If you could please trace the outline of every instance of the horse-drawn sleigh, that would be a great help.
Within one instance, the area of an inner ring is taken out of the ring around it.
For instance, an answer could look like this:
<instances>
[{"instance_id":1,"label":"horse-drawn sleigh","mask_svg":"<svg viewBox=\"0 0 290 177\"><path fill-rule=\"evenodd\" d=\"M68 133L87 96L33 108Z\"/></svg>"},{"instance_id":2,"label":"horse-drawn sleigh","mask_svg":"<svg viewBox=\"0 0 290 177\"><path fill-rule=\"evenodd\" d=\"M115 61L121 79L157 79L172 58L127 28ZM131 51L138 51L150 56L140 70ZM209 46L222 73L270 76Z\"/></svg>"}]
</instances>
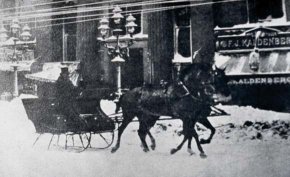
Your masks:
<instances>
[{"instance_id":1,"label":"horse-drawn sleigh","mask_svg":"<svg viewBox=\"0 0 290 177\"><path fill-rule=\"evenodd\" d=\"M59 103L57 98L36 98L22 99L22 101L28 117L33 123L35 127L36 131L39 135L34 143L35 144L43 134L52 134L48 147L49 148L54 137L57 136L59 140L60 135L65 135L66 139L65 145L65 149L67 149L67 140L70 135L73 138L76 134L79 138L81 143L81 151L82 151L92 146L91 144L93 135L98 135L104 143L99 143L100 147L94 147L102 149L109 147L113 142L114 138L115 122L106 115L100 108L100 99L96 98L80 98L82 97L76 99L76 101L79 113L78 116L72 119L67 117L65 113L60 109ZM100 90L94 90L94 92L98 91L100 95L101 94L106 94L106 90L98 89ZM86 90L87 94L93 90Z\"/></svg>"},{"instance_id":2,"label":"horse-drawn sleigh","mask_svg":"<svg viewBox=\"0 0 290 177\"><path fill-rule=\"evenodd\" d=\"M95 134L99 134L106 143L102 148L110 147L114 139L114 131L118 126L118 138L116 144L111 150L115 153L120 146L121 135L128 124L136 117L138 118L139 126L138 134L142 143L143 149L146 153L149 149L144 137L149 136L152 142L152 149L155 149L155 141L149 130L161 116L169 116L173 119L181 119L183 123L183 132L184 138L181 144L176 148L171 150L172 154L179 150L188 139L188 149L191 154L191 143L192 137L194 137L202 157L206 157L200 144L209 143L214 134L215 130L206 117L210 116L226 114L221 110L217 109L213 110L214 104L212 97L214 92L226 95L230 93L227 87L224 71L216 68L214 71L211 66L199 64L193 64L181 71L180 77L171 83L163 87L144 86L130 90L124 93L116 104L116 114L110 116L105 114L100 107L100 103L101 99L107 99L111 98L112 89L88 89L82 91L82 97L77 99L78 115L73 121L68 121L68 117L64 115L57 102L56 99L23 99L23 103L27 113L28 117L33 123L37 133L41 134L48 133L53 134L49 143L49 147L54 136L66 135L66 137L70 135L75 135L79 136L82 146L82 151L90 147ZM199 140L194 128L197 121L211 130L211 136L206 140ZM110 132L111 136L110 140L105 139L101 134ZM122 113L118 111L122 107ZM65 147L68 146L66 141Z\"/></svg>"}]
</instances>

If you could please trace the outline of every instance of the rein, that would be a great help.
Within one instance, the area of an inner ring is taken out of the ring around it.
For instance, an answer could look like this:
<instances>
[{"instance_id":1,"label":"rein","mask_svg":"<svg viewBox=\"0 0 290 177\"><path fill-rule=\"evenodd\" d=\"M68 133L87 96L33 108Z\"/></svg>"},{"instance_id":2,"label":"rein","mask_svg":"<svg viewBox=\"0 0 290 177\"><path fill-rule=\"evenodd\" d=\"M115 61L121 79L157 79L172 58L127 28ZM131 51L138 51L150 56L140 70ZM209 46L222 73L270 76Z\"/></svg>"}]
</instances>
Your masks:
<instances>
[{"instance_id":1,"label":"rein","mask_svg":"<svg viewBox=\"0 0 290 177\"><path fill-rule=\"evenodd\" d=\"M180 82L179 80L178 85L182 86L183 89L186 93L180 97L182 98L188 96L189 96L194 100L200 102L202 102L202 99L199 98L194 96L195 95L192 95L186 85L181 81ZM198 93L199 95L199 92Z\"/></svg>"}]
</instances>

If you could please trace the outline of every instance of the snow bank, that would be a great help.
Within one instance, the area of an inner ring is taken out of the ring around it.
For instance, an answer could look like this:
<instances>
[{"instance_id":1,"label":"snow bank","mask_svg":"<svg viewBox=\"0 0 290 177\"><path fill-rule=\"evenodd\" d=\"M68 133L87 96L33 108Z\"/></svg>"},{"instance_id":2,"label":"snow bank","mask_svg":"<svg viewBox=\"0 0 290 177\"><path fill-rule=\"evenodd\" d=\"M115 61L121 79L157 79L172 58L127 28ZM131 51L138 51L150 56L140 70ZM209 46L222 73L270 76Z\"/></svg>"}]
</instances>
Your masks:
<instances>
[{"instance_id":1,"label":"snow bank","mask_svg":"<svg viewBox=\"0 0 290 177\"><path fill-rule=\"evenodd\" d=\"M33 125L28 119L20 98L16 98L10 102L4 102L0 101L0 109L1 113L0 118L0 177L89 177L93 176L104 177L189 177L193 176L204 177L220 176L225 177L230 177L234 176L241 177L265 176L270 177L288 177L290 173L290 155L289 140L281 140L271 136L267 141L255 140L238 141L235 138L241 130L233 127L231 132L225 133L230 127L224 126L218 128L211 144L203 146L208 158L203 160L198 155L198 151L193 140L193 149L197 154L190 156L186 151L186 145L181 151L174 155L170 155L170 149L175 147L182 140L182 136L178 136L177 132L181 129L181 120L159 121L157 125L151 130L156 139L157 145L156 150L145 154L140 147L140 141L137 133L138 123L131 123L125 131L123 135L120 150L111 155L110 149L101 150L89 149L85 152L79 153L61 148L56 146L56 139L52 143L52 148L47 151L47 146L51 136L49 135L43 135L35 147L31 147L37 135ZM231 116L215 117L208 118L215 126L219 126L231 123L237 127L244 124L246 120L255 121L261 121L285 120L289 119L289 115L268 111L262 111L248 107L226 106L220 106L232 115ZM101 104L106 113L113 113L114 103L103 100ZM203 136L207 136L208 130L198 132ZM60 140L60 145L64 145L64 136Z\"/></svg>"}]
</instances>

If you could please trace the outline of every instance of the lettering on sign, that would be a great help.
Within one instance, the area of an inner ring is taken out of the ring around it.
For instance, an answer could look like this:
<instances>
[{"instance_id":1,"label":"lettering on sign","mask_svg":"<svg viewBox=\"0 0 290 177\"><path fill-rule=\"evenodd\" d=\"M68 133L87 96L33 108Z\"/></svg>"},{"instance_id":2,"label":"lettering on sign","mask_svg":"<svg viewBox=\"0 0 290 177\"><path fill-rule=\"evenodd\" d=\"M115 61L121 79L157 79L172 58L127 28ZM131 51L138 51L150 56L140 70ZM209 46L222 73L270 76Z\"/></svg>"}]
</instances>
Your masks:
<instances>
[{"instance_id":1,"label":"lettering on sign","mask_svg":"<svg viewBox=\"0 0 290 177\"><path fill-rule=\"evenodd\" d=\"M243 78L230 80L228 83L230 85L245 85L262 84L290 84L290 76L286 77L265 77L247 78Z\"/></svg>"},{"instance_id":2,"label":"lettering on sign","mask_svg":"<svg viewBox=\"0 0 290 177\"><path fill-rule=\"evenodd\" d=\"M250 49L254 48L255 43L255 39L253 38L221 38L217 40L217 49L220 50L248 49ZM286 47L290 47L290 36L281 36L277 37L262 37L258 39L257 38L256 44L258 48L270 48L275 47L273 48Z\"/></svg>"},{"instance_id":3,"label":"lettering on sign","mask_svg":"<svg viewBox=\"0 0 290 177\"><path fill-rule=\"evenodd\" d=\"M255 46L261 49L274 48L286 48L290 47L290 33L288 32L277 31L277 30L266 28L260 28L253 30L248 30L251 31L247 33L247 32L240 35L234 35L218 36L216 42L216 47L217 51L228 50L253 49ZM257 38L256 36L257 31L264 35L259 35Z\"/></svg>"}]
</instances>

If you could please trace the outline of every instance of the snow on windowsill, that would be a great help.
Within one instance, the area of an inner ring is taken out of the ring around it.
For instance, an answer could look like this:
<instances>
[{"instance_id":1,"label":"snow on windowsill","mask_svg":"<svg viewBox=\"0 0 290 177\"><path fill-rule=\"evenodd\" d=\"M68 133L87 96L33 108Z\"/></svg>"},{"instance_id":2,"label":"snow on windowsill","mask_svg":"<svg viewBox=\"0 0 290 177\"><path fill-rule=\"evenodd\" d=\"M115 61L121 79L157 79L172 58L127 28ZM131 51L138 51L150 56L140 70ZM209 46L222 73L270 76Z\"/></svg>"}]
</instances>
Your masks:
<instances>
[{"instance_id":1,"label":"snow on windowsill","mask_svg":"<svg viewBox=\"0 0 290 177\"><path fill-rule=\"evenodd\" d=\"M285 17L280 17L282 18L277 18L269 20L270 21L265 21L254 23L247 23L235 25L231 27L222 27L216 26L214 30L221 30L234 29L249 28L253 28L263 26L271 27L278 26L290 26L290 22L286 21Z\"/></svg>"},{"instance_id":2,"label":"snow on windowsill","mask_svg":"<svg viewBox=\"0 0 290 177\"><path fill-rule=\"evenodd\" d=\"M176 53L175 52L174 57L172 61L172 63L192 63L192 58L190 57L184 57L178 53Z\"/></svg>"}]
</instances>

